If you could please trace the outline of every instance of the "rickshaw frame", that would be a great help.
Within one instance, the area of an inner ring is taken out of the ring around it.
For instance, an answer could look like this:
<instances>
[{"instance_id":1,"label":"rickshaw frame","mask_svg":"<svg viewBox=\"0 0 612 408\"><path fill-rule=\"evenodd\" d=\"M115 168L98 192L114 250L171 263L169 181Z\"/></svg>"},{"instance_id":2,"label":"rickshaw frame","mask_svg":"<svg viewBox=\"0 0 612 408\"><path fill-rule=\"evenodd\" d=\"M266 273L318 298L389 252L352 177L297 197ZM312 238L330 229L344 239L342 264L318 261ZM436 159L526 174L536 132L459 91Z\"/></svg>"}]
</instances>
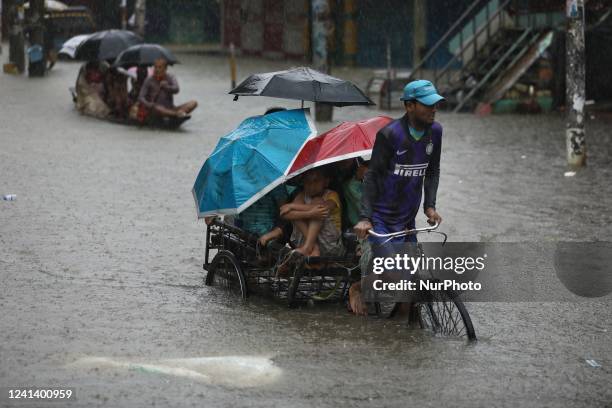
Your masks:
<instances>
[{"instance_id":1,"label":"rickshaw frame","mask_svg":"<svg viewBox=\"0 0 612 408\"><path fill-rule=\"evenodd\" d=\"M270 246L264 249L259 247L256 236L244 231L237 227L215 218L206 227L205 261L202 268L207 271L206 284L213 287L216 270L221 269L229 275L224 278L234 282L227 282L229 286L238 284L242 287L234 291L244 299L254 292L268 292L276 299L286 299L289 308L306 301L331 301L345 300L348 295L348 289L351 283L359 279L359 258L355 252L357 242L349 236L343 237L345 249L344 255L337 257L304 257L294 264L289 276L278 276L278 266L291 248ZM220 266L220 258L224 258L224 264ZM212 257L212 250L218 251ZM230 274L236 275L231 279ZM228 271L233 268L233 272Z\"/></svg>"},{"instance_id":2,"label":"rickshaw frame","mask_svg":"<svg viewBox=\"0 0 612 408\"><path fill-rule=\"evenodd\" d=\"M356 251L357 241L354 234L344 234L345 254L341 257L304 257L296 264L288 277L278 277L277 266L290 249L286 247L262 251L257 242L259 237L242 230L215 217L206 227L205 260L202 268L207 271L205 282L206 286L222 286L245 300L253 292L267 292L275 298L285 300L290 308L300 303L316 301L347 301L350 284L361 280L360 261ZM421 327L446 336L466 337L470 341L476 340L476 334L469 314L458 293L451 290L426 291L417 302L413 304L408 316L409 323L418 323ZM391 318L397 314L400 304L395 302L385 303L375 302L373 309L378 317ZM405 233L434 232L438 225L428 228L404 231ZM371 233L379 237L397 237L402 233L384 234ZM217 251L211 260L211 250ZM430 280L437 280L434 276L429 276Z\"/></svg>"}]
</instances>

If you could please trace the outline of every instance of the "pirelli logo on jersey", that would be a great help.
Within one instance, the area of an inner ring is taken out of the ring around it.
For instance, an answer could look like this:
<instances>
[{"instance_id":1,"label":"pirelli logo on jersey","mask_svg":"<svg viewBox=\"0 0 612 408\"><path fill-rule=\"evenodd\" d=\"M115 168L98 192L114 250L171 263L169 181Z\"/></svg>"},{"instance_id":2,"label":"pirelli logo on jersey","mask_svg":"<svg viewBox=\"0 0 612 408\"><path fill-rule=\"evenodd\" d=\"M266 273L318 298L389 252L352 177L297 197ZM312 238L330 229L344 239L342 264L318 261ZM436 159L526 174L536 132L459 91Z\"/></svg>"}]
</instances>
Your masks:
<instances>
[{"instance_id":1,"label":"pirelli logo on jersey","mask_svg":"<svg viewBox=\"0 0 612 408\"><path fill-rule=\"evenodd\" d=\"M420 177L425 176L426 170L428 166L428 163L422 163L424 164L405 165L395 164L395 169L393 174L404 177Z\"/></svg>"}]
</instances>

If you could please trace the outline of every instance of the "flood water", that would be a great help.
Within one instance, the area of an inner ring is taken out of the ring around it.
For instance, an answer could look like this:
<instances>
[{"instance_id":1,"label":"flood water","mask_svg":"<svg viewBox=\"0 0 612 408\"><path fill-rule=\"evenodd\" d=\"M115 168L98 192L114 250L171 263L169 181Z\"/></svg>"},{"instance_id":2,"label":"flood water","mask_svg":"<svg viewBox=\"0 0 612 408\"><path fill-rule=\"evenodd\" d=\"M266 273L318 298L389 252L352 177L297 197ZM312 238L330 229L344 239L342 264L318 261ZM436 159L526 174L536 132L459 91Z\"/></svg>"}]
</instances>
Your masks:
<instances>
[{"instance_id":1,"label":"flood water","mask_svg":"<svg viewBox=\"0 0 612 408\"><path fill-rule=\"evenodd\" d=\"M467 304L480 340L474 344L433 337L400 322L351 317L341 305L320 305L295 309L255 297L243 303L203 284L204 223L197 220L191 189L198 170L218 139L250 115L260 114L269 106L299 107L299 102L245 97L234 103L229 95L229 69L225 58L180 54L181 64L173 68L182 88L177 101L195 98L201 103L191 120L175 132L126 127L80 116L72 107L68 86L73 86L79 64L61 62L44 80L0 75L0 194L17 194L16 201L0 201L0 387L73 387L78 398L65 406L294 406L548 406L609 406L612 402L612 306L610 295L585 302L473 303ZM589 166L574 177L566 177L564 119L557 115L477 117L473 115L438 113L444 132L438 208L444 220L441 227L455 242L612 241L612 149L609 119L596 117L587 124ZM289 67L289 63L239 59L239 79L250 73ZM366 118L382 113L397 117L401 114L365 108L335 108L335 121ZM334 74L363 82L364 72L338 69ZM594 358L602 367L591 367L585 360ZM332 124L317 124L322 131Z\"/></svg>"}]
</instances>

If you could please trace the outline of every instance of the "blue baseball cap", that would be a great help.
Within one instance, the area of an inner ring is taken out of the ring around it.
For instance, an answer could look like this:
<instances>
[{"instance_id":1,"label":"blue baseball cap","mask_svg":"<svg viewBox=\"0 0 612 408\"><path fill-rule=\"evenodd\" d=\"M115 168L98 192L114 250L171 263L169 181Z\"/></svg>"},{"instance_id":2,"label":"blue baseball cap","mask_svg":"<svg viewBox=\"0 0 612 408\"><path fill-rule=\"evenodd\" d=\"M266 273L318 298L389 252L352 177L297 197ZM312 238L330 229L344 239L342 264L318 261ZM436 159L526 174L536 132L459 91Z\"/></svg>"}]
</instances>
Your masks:
<instances>
[{"instance_id":1,"label":"blue baseball cap","mask_svg":"<svg viewBox=\"0 0 612 408\"><path fill-rule=\"evenodd\" d=\"M409 83L404 87L403 94L400 100L407 101L415 100L424 105L431 106L445 99L440 95L438 94L436 89L430 81L426 80L416 80Z\"/></svg>"}]
</instances>

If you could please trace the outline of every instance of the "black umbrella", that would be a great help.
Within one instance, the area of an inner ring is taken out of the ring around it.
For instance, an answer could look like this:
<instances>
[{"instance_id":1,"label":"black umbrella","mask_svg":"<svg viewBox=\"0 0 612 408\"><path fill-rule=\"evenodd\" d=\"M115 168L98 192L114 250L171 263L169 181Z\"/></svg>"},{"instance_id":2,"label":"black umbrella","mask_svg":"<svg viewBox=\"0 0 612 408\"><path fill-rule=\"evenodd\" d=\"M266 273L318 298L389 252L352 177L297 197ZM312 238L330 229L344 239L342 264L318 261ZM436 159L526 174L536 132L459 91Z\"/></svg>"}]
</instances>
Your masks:
<instances>
[{"instance_id":1,"label":"black umbrella","mask_svg":"<svg viewBox=\"0 0 612 408\"><path fill-rule=\"evenodd\" d=\"M143 42L141 38L132 32L125 30L107 30L94 33L81 43L77 48L75 54L75 58L81 60L93 61L98 60L113 60L123 51L133 45L139 44Z\"/></svg>"},{"instance_id":2,"label":"black umbrella","mask_svg":"<svg viewBox=\"0 0 612 408\"><path fill-rule=\"evenodd\" d=\"M243 96L254 95L328 103L337 106L362 105L375 105L358 87L349 81L343 80L306 67L300 67L283 71L255 74L250 76L229 93L237 96Z\"/></svg>"},{"instance_id":3,"label":"black umbrella","mask_svg":"<svg viewBox=\"0 0 612 408\"><path fill-rule=\"evenodd\" d=\"M166 60L170 65L179 62L170 51L160 45L154 44L137 44L126 49L118 56L113 66L124 66L122 67L138 65L153 65L156 59L162 58Z\"/></svg>"}]
</instances>

